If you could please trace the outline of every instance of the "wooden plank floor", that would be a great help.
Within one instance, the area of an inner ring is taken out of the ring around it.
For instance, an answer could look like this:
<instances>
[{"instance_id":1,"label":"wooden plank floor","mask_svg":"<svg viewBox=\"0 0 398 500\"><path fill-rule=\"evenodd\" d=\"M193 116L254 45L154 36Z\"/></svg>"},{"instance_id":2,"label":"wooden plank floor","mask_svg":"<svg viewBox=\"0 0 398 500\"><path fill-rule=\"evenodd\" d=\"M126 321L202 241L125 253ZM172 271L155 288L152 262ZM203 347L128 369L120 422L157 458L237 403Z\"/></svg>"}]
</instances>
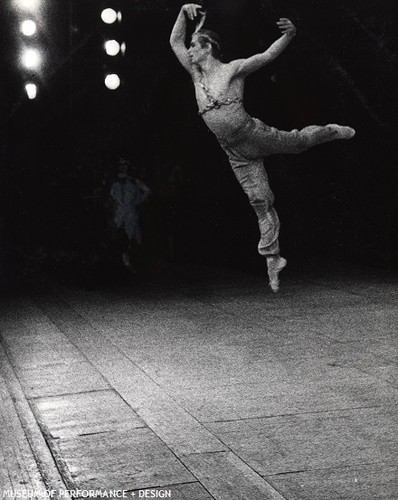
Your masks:
<instances>
[{"instance_id":1,"label":"wooden plank floor","mask_svg":"<svg viewBox=\"0 0 398 500\"><path fill-rule=\"evenodd\" d=\"M131 498L141 496L146 488L160 497L168 491L172 499L201 500L398 500L398 341L397 276L376 270L336 269L295 276L286 271L281 294L271 295L261 277L227 269L175 269L165 276L94 289L49 285L40 290L9 295L0 306L0 397L0 491L22 489L126 490Z\"/></svg>"}]
</instances>

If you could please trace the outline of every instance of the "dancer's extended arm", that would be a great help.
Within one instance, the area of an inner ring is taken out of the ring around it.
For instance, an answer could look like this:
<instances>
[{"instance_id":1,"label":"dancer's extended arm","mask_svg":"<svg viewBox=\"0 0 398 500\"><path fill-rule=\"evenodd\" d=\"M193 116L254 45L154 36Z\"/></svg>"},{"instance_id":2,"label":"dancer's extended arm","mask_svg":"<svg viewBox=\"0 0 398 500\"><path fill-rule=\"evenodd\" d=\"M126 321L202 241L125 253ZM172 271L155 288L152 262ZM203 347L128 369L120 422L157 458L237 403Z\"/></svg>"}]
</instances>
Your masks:
<instances>
[{"instance_id":1,"label":"dancer's extended arm","mask_svg":"<svg viewBox=\"0 0 398 500\"><path fill-rule=\"evenodd\" d=\"M280 38L275 41L266 51L252 56L246 59L242 59L234 61L236 65L236 74L242 76L246 76L268 64L278 57L288 46L296 33L296 29L293 23L288 18L282 18L276 23L283 34Z\"/></svg>"},{"instance_id":2,"label":"dancer's extended arm","mask_svg":"<svg viewBox=\"0 0 398 500\"><path fill-rule=\"evenodd\" d=\"M199 12L202 8L202 6L197 4L184 4L181 9L174 25L170 38L170 44L176 56L181 64L188 72L192 72L192 66L188 55L188 51L185 45L186 33L187 26L186 17L193 20L204 13Z\"/></svg>"}]
</instances>

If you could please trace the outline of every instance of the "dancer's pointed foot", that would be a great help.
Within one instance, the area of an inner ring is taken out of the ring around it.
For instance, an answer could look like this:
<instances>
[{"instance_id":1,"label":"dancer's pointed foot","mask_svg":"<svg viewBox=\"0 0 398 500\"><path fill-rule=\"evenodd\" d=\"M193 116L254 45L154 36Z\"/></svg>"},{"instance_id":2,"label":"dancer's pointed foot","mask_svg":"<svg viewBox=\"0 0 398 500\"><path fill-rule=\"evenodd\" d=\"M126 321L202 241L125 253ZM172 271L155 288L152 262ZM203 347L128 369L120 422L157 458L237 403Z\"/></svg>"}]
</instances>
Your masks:
<instances>
[{"instance_id":1,"label":"dancer's pointed foot","mask_svg":"<svg viewBox=\"0 0 398 500\"><path fill-rule=\"evenodd\" d=\"M348 126L344 126L336 124L331 124L327 126L336 133L336 139L350 139L355 136L356 132L355 129L352 128Z\"/></svg>"},{"instance_id":2,"label":"dancer's pointed foot","mask_svg":"<svg viewBox=\"0 0 398 500\"><path fill-rule=\"evenodd\" d=\"M287 264L287 260L279 255L277 256L273 256L267 257L267 265L268 269L269 285L272 291L276 294L279 290L279 273Z\"/></svg>"}]
</instances>

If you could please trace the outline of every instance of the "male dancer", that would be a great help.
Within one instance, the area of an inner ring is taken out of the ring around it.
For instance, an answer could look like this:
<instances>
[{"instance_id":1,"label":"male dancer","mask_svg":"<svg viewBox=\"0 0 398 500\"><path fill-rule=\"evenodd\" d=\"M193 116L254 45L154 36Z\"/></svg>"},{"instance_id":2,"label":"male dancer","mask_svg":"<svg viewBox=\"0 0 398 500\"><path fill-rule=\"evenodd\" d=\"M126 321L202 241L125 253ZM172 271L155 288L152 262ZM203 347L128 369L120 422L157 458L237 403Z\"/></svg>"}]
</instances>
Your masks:
<instances>
[{"instance_id":1,"label":"male dancer","mask_svg":"<svg viewBox=\"0 0 398 500\"><path fill-rule=\"evenodd\" d=\"M202 29L205 14L199 4L185 4L181 9L171 33L170 42L172 49L182 65L189 73L193 81L200 114L208 127L216 136L221 146L225 151L235 174L257 215L260 232L258 252L267 258L267 264L270 288L276 293L279 289L279 272L285 267L287 262L280 254L278 239L280 225L278 216L273 206L274 199L263 164L263 157L274 154L300 153L318 144L338 139L350 139L356 133L352 128L333 124L322 126L308 126L300 131L296 129L289 132L277 130L248 115L243 106L244 81L248 75L271 62L285 50L296 33L296 28L289 19L282 18L276 23L283 34L265 51L245 59L234 60L228 63L221 62L221 54L219 38L214 32ZM197 28L192 36L189 50L185 46L187 18L192 21L198 20Z\"/></svg>"}]
</instances>

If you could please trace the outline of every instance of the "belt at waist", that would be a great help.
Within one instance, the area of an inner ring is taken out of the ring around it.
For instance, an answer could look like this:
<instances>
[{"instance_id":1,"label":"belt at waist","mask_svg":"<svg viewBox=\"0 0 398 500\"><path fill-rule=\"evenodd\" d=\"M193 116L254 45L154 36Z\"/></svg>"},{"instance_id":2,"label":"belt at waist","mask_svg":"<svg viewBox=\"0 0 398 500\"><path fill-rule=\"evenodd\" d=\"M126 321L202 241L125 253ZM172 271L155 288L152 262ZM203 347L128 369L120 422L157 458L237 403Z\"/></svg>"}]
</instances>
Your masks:
<instances>
[{"instance_id":1,"label":"belt at waist","mask_svg":"<svg viewBox=\"0 0 398 500\"><path fill-rule=\"evenodd\" d=\"M222 106L225 105L229 105L235 103L242 103L242 98L240 97L234 97L232 98L228 98L224 100L215 100L210 103L206 105L207 106L198 112L200 116L209 111L213 109L218 109Z\"/></svg>"}]
</instances>

